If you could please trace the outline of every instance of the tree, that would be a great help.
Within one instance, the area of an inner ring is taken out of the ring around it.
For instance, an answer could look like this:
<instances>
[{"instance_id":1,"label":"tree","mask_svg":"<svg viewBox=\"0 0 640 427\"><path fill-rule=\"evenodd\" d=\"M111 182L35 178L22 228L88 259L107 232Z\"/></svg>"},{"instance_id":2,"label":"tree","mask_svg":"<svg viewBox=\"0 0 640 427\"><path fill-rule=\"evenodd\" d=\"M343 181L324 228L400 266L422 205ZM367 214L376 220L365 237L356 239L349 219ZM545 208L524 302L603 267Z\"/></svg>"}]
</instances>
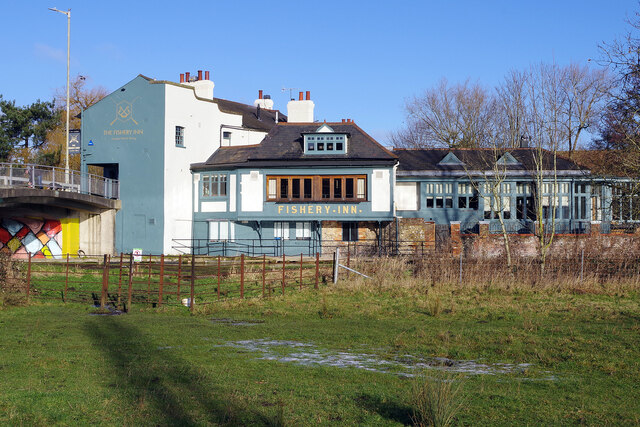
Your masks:
<instances>
[{"instance_id":1,"label":"tree","mask_svg":"<svg viewBox=\"0 0 640 427\"><path fill-rule=\"evenodd\" d=\"M42 101L38 100L31 105L22 107L16 106L15 101L11 101L3 100L0 96L0 159L6 162L10 158L14 151L22 145L23 151L28 153L38 149L46 142L48 132L55 127L59 120L59 116L54 109L54 103Z\"/></svg>"},{"instance_id":2,"label":"tree","mask_svg":"<svg viewBox=\"0 0 640 427\"><path fill-rule=\"evenodd\" d=\"M37 164L47 164L45 165L64 167L64 158L66 131L65 132L66 110L66 88L61 88L56 91L54 100L56 109L59 113L61 118L57 126L50 130L47 136L47 143L39 152L36 159ZM70 129L79 129L81 126L81 113L88 108L105 97L108 93L107 89L101 86L87 87L87 77L79 75L70 81L69 99L70 103ZM70 169L76 170L80 170L80 155L70 155L69 162Z\"/></svg>"},{"instance_id":3,"label":"tree","mask_svg":"<svg viewBox=\"0 0 640 427\"><path fill-rule=\"evenodd\" d=\"M606 67L614 73L615 79L610 91L611 102L607 106L600 124L600 138L594 144L594 148L616 150L624 154L618 157L621 161L624 169L630 176L637 177L640 173L640 38L636 35L640 27L640 16L637 12L635 20L628 22L630 28L624 38L600 45L602 57L598 62Z\"/></svg>"},{"instance_id":4,"label":"tree","mask_svg":"<svg viewBox=\"0 0 640 427\"><path fill-rule=\"evenodd\" d=\"M395 146L410 148L439 147L459 148L483 146L485 139L485 132L492 120L495 107L494 99L487 90L477 84L471 84L467 81L451 87L444 78L435 88L426 90L423 95L407 101L405 105L405 109L407 116L405 128L392 135L392 140Z\"/></svg>"}]
</instances>

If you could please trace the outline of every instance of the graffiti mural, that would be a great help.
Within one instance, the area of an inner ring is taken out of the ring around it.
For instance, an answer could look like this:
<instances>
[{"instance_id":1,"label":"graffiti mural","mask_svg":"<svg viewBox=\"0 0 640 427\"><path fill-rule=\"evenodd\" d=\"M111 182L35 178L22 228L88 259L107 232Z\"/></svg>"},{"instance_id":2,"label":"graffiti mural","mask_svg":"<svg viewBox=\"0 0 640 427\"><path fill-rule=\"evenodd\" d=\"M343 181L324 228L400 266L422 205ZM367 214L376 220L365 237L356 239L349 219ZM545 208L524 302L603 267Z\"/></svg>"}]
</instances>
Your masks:
<instances>
[{"instance_id":1,"label":"graffiti mural","mask_svg":"<svg viewBox=\"0 0 640 427\"><path fill-rule=\"evenodd\" d=\"M29 254L36 258L53 258L58 259L62 257L62 228L59 220L48 220L32 218L3 218L0 222L0 253L5 253L15 257L25 257Z\"/></svg>"}]
</instances>

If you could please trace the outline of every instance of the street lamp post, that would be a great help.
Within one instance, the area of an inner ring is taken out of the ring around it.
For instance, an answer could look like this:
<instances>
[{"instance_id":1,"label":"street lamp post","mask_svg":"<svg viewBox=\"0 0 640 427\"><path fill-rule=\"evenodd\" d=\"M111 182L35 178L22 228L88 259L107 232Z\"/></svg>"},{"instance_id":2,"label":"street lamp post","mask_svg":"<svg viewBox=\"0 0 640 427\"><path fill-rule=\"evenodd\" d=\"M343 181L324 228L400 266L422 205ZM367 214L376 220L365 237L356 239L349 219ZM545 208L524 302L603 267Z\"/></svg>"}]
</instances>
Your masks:
<instances>
[{"instance_id":1,"label":"street lamp post","mask_svg":"<svg viewBox=\"0 0 640 427\"><path fill-rule=\"evenodd\" d=\"M69 148L68 144L69 140L69 117L70 113L69 96L69 92L70 54L70 8L65 12L54 7L48 9L52 11L61 13L67 15L67 67L66 90L66 127L65 136L66 134L65 143L65 182L68 183L69 173Z\"/></svg>"}]
</instances>

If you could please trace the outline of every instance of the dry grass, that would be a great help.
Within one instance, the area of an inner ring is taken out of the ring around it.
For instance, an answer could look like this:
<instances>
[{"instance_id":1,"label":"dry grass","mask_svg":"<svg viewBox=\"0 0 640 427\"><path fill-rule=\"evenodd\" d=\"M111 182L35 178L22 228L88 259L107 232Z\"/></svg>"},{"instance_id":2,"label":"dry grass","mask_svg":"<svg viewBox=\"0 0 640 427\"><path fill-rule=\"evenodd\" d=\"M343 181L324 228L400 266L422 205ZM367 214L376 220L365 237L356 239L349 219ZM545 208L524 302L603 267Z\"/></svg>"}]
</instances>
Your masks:
<instances>
[{"instance_id":1,"label":"dry grass","mask_svg":"<svg viewBox=\"0 0 640 427\"><path fill-rule=\"evenodd\" d=\"M553 260L545 274L541 276L539 265L530 259L516 260L513 267L509 268L500 260L463 260L461 277L459 259L449 257L415 258L378 258L373 261L362 259L352 263L356 269L372 277L370 280L352 276L347 280L341 280L341 286L366 291L386 291L405 295L409 293L429 296L429 306L433 308L433 315L437 315L437 295L443 291L447 293L458 291L497 292L505 294L532 293L592 294L597 295L621 296L640 290L640 277L627 267L616 271L615 263L609 260L605 263L586 266L581 278L580 271L576 269L576 259ZM587 266L596 271L586 271Z\"/></svg>"}]
</instances>

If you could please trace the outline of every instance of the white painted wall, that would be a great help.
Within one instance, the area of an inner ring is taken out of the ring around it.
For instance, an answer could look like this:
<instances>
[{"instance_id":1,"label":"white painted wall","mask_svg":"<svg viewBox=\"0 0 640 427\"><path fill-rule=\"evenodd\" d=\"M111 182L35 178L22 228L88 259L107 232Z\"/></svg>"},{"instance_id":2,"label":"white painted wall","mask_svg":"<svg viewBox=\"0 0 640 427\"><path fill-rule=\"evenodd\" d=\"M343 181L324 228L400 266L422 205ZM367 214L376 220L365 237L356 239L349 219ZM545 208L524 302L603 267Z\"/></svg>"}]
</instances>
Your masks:
<instances>
[{"instance_id":1,"label":"white painted wall","mask_svg":"<svg viewBox=\"0 0 640 427\"><path fill-rule=\"evenodd\" d=\"M259 173L259 171L250 171L250 173L244 173L240 175L241 184L240 185L241 210L245 212L262 212L263 208L264 194L263 196L264 182L264 175Z\"/></svg>"},{"instance_id":2,"label":"white painted wall","mask_svg":"<svg viewBox=\"0 0 640 427\"><path fill-rule=\"evenodd\" d=\"M231 212L235 212L236 210L236 195L237 187L236 183L237 181L237 177L235 174L231 174L229 178L229 192L228 190L229 198L229 211Z\"/></svg>"},{"instance_id":3,"label":"white painted wall","mask_svg":"<svg viewBox=\"0 0 640 427\"><path fill-rule=\"evenodd\" d=\"M259 144L263 140L267 133L255 130L245 129L231 128L227 128L223 127L220 132L220 138L222 146L238 146ZM221 137L223 132L231 132L230 144Z\"/></svg>"},{"instance_id":4,"label":"white painted wall","mask_svg":"<svg viewBox=\"0 0 640 427\"><path fill-rule=\"evenodd\" d=\"M378 170L374 169L372 172L371 187L371 210L375 212L390 212L391 194L391 187L390 170Z\"/></svg>"},{"instance_id":5,"label":"white painted wall","mask_svg":"<svg viewBox=\"0 0 640 427\"><path fill-rule=\"evenodd\" d=\"M399 210L409 210L414 211L419 209L419 184L416 182L396 182L395 190L394 197L395 195L396 209Z\"/></svg>"},{"instance_id":6,"label":"white painted wall","mask_svg":"<svg viewBox=\"0 0 640 427\"><path fill-rule=\"evenodd\" d=\"M206 202L202 202L201 205L201 212L226 212L227 210L227 202L225 201L210 201Z\"/></svg>"},{"instance_id":7,"label":"white painted wall","mask_svg":"<svg viewBox=\"0 0 640 427\"><path fill-rule=\"evenodd\" d=\"M197 189L197 179L192 180L189 164L205 161L220 145L220 126L224 124L241 127L242 123L242 116L221 112L215 102L196 99L193 89L167 84L165 90L164 169L164 222L163 253L175 255L173 239L189 239L191 235L193 196ZM175 146L175 126L185 127L184 148Z\"/></svg>"}]
</instances>

